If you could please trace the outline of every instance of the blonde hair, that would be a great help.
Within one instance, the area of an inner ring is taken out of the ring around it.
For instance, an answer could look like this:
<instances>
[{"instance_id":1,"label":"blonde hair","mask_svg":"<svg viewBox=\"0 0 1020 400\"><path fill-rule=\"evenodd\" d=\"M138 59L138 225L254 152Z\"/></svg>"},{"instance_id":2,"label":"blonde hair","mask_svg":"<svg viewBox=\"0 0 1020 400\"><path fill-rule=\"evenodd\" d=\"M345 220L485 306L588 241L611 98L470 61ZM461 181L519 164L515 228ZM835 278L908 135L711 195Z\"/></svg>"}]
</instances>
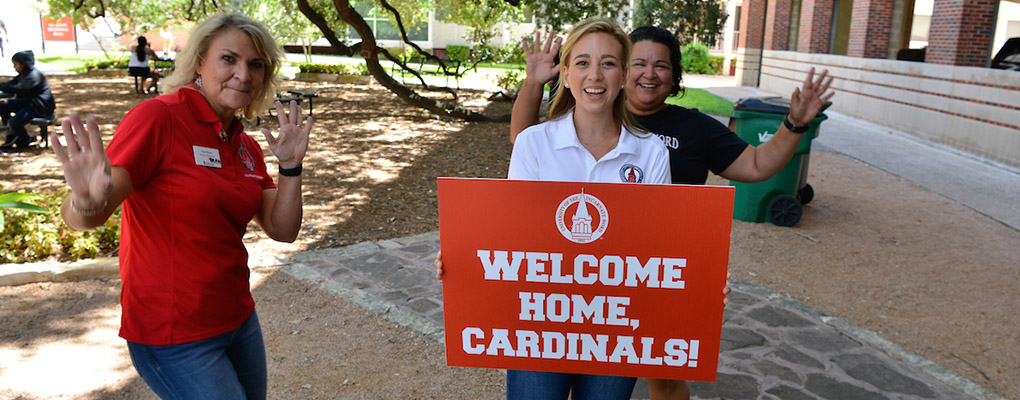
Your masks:
<instances>
[{"instance_id":1,"label":"blonde hair","mask_svg":"<svg viewBox=\"0 0 1020 400\"><path fill-rule=\"evenodd\" d=\"M241 14L219 14L205 20L195 27L185 47L176 57L174 72L165 81L168 93L172 93L192 82L198 77L196 70L199 60L204 57L214 39L229 29L236 29L246 34L252 41L261 58L265 60L262 90L255 95L252 101L240 111L245 119L254 119L259 112L268 108L274 99L277 86L280 82L277 75L283 56L283 50L275 41L267 28L261 23Z\"/></svg>"},{"instance_id":2,"label":"blonde hair","mask_svg":"<svg viewBox=\"0 0 1020 400\"><path fill-rule=\"evenodd\" d=\"M580 22L571 29L560 48L559 60L565 66L569 61L570 53L578 41L584 36L591 33L605 33L610 35L621 44L622 54L619 54L625 80L632 49L632 44L627 33L613 20L602 18L592 18ZM549 114L549 120L557 119L567 114L575 105L575 99L569 90L564 90L564 75L560 73L560 78L557 84L558 88L551 102ZM613 104L613 118L619 121L631 132L643 133L647 131L638 124L636 120L626 107L627 102L625 90L620 90L618 95Z\"/></svg>"}]
</instances>

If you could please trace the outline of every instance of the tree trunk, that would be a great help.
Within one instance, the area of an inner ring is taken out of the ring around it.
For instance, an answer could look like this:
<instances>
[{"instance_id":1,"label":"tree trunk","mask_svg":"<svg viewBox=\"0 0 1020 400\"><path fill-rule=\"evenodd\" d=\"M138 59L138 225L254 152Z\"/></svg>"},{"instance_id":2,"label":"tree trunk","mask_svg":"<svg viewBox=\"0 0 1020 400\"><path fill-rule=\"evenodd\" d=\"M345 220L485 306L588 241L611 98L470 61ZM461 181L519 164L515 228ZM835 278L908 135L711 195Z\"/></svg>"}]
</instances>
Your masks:
<instances>
[{"instance_id":1,"label":"tree trunk","mask_svg":"<svg viewBox=\"0 0 1020 400\"><path fill-rule=\"evenodd\" d=\"M324 18L320 15L308 4L307 0L297 0L299 10L314 24L320 29L333 48L338 54L351 55L358 53L364 58L367 67L372 76L383 86L395 94L405 102L413 106L425 109L434 114L445 117L470 121L493 121L497 119L456 106L450 107L439 101L421 96L413 90L393 79L380 64L378 56L381 52L387 55L391 61L397 61L377 45L373 32L361 15L351 6L349 0L333 0L334 6L342 19L352 27L362 39L360 43L350 46L343 45L333 32ZM455 96L455 92L447 88Z\"/></svg>"}]
</instances>

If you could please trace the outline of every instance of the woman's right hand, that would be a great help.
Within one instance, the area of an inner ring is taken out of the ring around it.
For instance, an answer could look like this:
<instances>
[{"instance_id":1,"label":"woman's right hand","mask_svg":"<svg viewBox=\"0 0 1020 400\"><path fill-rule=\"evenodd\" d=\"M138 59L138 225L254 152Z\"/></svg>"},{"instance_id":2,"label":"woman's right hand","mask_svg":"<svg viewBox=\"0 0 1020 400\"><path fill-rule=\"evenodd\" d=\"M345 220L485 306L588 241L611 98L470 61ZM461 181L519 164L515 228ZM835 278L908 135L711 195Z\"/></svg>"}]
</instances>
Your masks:
<instances>
[{"instance_id":1,"label":"woman's right hand","mask_svg":"<svg viewBox=\"0 0 1020 400\"><path fill-rule=\"evenodd\" d=\"M522 42L522 46L525 52L526 58L526 80L532 80L534 83L542 85L552 80L559 72L559 64L554 61L558 53L563 39L556 37L554 32L550 31L545 42L544 46L540 48L541 38L541 32L536 32L534 40L530 45L526 40Z\"/></svg>"},{"instance_id":2,"label":"woman's right hand","mask_svg":"<svg viewBox=\"0 0 1020 400\"><path fill-rule=\"evenodd\" d=\"M437 280L442 280L442 278L445 272L443 267L443 263L441 259L441 250L437 253L436 258L434 264L436 267L436 276Z\"/></svg>"},{"instance_id":3,"label":"woman's right hand","mask_svg":"<svg viewBox=\"0 0 1020 400\"><path fill-rule=\"evenodd\" d=\"M112 191L111 166L105 152L99 128L93 116L89 115L84 124L76 112L72 111L70 115L62 121L61 126L67 148L62 145L56 132L52 133L50 139L55 153L62 166L65 180L70 187L72 205L79 209L91 210L104 207Z\"/></svg>"}]
</instances>

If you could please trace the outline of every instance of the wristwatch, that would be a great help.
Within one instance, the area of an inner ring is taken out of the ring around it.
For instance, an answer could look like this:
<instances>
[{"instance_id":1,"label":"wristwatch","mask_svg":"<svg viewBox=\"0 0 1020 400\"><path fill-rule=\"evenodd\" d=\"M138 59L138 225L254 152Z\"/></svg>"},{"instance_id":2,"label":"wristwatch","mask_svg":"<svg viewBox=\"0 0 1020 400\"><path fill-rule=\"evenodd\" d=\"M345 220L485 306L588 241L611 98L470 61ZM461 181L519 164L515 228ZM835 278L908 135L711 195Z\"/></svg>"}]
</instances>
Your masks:
<instances>
[{"instance_id":1,"label":"wristwatch","mask_svg":"<svg viewBox=\"0 0 1020 400\"><path fill-rule=\"evenodd\" d=\"M809 125L799 126L793 124L790 120L788 115L783 119L783 124L790 132L801 134L809 130L810 126Z\"/></svg>"}]
</instances>

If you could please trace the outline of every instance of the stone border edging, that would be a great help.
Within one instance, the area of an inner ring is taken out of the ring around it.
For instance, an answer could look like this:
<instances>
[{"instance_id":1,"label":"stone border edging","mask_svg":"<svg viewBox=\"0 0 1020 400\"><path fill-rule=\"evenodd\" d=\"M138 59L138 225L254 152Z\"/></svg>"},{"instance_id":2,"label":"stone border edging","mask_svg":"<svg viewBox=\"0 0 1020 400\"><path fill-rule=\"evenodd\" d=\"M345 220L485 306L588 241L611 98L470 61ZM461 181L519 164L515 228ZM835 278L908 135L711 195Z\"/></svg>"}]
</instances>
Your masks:
<instances>
[{"instance_id":1,"label":"stone border edging","mask_svg":"<svg viewBox=\"0 0 1020 400\"><path fill-rule=\"evenodd\" d=\"M768 289L745 282L730 279L730 286L734 289L759 295L776 304L800 311L816 319L845 333L855 339L873 346L894 358L906 363L927 373L943 383L955 388L976 399L985 400L1005 400L1003 397L962 376L957 373L919 355L913 353L867 329L855 325L845 320L827 314L822 311L801 302Z\"/></svg>"},{"instance_id":2,"label":"stone border edging","mask_svg":"<svg viewBox=\"0 0 1020 400\"><path fill-rule=\"evenodd\" d=\"M19 264L0 264L0 286L14 286L42 282L59 282L92 279L102 279L119 278L119 259L115 257L101 257L68 263L49 261Z\"/></svg>"}]
</instances>

